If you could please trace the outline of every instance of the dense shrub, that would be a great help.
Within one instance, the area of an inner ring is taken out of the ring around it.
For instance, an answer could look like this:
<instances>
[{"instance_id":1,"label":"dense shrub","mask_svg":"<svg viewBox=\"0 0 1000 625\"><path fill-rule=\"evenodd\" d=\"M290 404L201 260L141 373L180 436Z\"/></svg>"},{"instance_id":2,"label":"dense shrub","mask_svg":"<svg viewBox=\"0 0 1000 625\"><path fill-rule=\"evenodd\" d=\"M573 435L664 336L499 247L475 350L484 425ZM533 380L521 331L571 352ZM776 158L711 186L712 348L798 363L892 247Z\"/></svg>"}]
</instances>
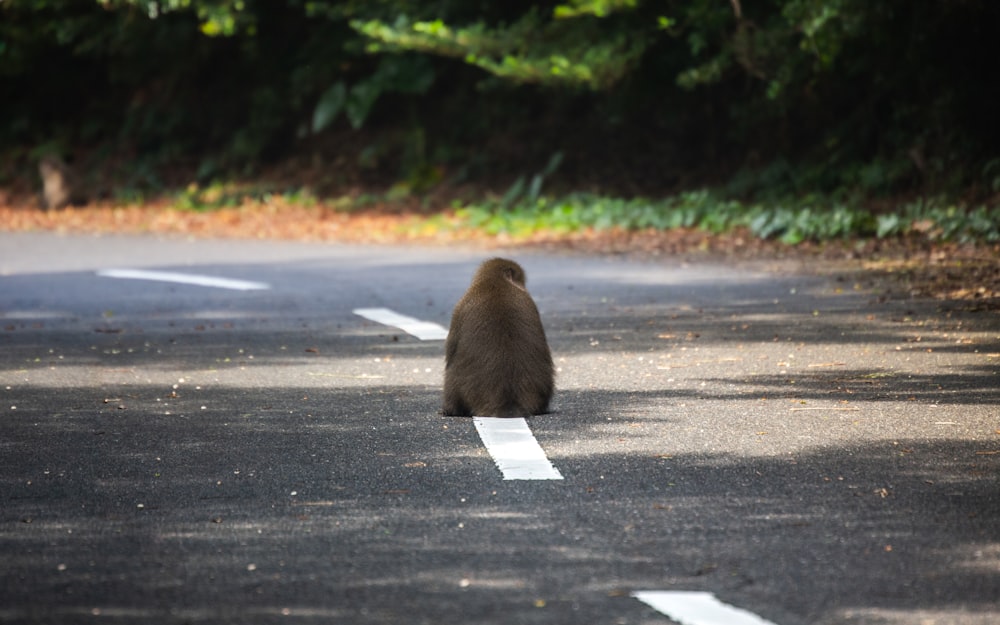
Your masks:
<instances>
[{"instance_id":1,"label":"dense shrub","mask_svg":"<svg viewBox=\"0 0 1000 625\"><path fill-rule=\"evenodd\" d=\"M565 157L549 181L566 189L654 195L712 184L729 196L751 201L823 193L845 201L858 197L947 192L992 202L1000 190L1000 124L988 93L1000 53L1000 4L989 0L775 0L742 4L737 0L567 0L551 3L470 3L443 1L111 0L6 0L0 4L0 117L0 160L26 168L42 152L60 152L92 169L111 169L127 184L157 185L174 166L203 179L252 170L263 161L309 151L333 161L342 143L326 140L343 132L372 132L350 155L355 166L387 166L418 191L442 182L496 176L506 183L543 169L556 152Z\"/></svg>"}]
</instances>

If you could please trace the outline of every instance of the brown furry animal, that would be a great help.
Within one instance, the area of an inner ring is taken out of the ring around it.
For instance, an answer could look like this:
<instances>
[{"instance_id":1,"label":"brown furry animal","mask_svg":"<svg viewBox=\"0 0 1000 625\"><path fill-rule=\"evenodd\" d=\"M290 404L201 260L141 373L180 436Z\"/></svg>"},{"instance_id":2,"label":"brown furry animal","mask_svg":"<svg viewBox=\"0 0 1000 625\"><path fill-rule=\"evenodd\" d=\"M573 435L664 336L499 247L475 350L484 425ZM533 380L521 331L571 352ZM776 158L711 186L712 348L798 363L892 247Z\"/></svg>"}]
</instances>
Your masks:
<instances>
[{"instance_id":1,"label":"brown furry animal","mask_svg":"<svg viewBox=\"0 0 1000 625\"><path fill-rule=\"evenodd\" d=\"M513 260L494 258L483 263L474 276L470 287L454 308L446 344L443 411L446 416L466 416L523 417L546 413L554 390L554 368L550 350L536 305L526 290L524 270Z\"/></svg>"},{"instance_id":2,"label":"brown furry animal","mask_svg":"<svg viewBox=\"0 0 1000 625\"><path fill-rule=\"evenodd\" d=\"M53 155L46 155L39 162L39 174L42 181L42 196L44 209L61 209L68 205L84 203L84 199L80 190L75 176L69 166L58 157Z\"/></svg>"}]
</instances>

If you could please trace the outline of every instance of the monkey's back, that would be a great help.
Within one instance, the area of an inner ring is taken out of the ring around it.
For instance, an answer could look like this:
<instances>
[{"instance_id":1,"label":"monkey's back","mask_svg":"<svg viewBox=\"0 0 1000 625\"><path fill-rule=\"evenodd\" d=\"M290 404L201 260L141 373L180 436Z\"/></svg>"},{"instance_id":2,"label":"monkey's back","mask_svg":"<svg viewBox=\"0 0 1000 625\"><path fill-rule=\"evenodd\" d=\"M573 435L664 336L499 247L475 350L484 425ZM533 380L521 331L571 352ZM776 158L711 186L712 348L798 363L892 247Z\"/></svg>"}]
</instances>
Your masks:
<instances>
[{"instance_id":1,"label":"monkey's back","mask_svg":"<svg viewBox=\"0 0 1000 625\"><path fill-rule=\"evenodd\" d=\"M545 413L554 390L554 367L537 307L526 291L505 280L492 280L474 284L455 307L446 346L445 391L445 413L484 416L526 416Z\"/></svg>"}]
</instances>

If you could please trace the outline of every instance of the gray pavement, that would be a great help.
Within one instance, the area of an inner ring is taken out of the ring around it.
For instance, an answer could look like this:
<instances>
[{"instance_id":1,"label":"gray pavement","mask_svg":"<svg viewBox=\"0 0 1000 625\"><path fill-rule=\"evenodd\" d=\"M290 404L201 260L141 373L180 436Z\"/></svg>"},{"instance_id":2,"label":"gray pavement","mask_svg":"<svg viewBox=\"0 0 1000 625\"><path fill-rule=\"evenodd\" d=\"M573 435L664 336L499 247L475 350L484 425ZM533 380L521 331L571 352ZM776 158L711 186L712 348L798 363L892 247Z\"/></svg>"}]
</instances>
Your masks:
<instances>
[{"instance_id":1,"label":"gray pavement","mask_svg":"<svg viewBox=\"0 0 1000 625\"><path fill-rule=\"evenodd\" d=\"M946 302L885 299L848 280L667 259L656 262L510 252L525 268L559 368L553 414L528 419L537 440L565 480L504 481L469 420L439 416L443 342L420 340L353 315L355 307L382 307L444 325L485 250L0 233L0 623L671 623L629 594L637 590L703 590L779 625L1000 623L1000 319ZM267 282L269 290L243 291L98 276L108 268L145 268Z\"/></svg>"}]
</instances>

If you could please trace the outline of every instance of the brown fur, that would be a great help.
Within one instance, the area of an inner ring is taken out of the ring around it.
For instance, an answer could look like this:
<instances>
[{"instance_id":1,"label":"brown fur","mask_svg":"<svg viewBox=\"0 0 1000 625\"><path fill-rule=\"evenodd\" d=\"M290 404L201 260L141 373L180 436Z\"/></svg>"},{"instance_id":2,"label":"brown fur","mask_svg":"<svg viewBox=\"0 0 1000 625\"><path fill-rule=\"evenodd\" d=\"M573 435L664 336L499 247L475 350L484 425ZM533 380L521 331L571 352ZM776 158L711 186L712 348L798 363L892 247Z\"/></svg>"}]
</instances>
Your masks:
<instances>
[{"instance_id":1,"label":"brown fur","mask_svg":"<svg viewBox=\"0 0 1000 625\"><path fill-rule=\"evenodd\" d=\"M39 160L39 174L43 184L42 193L43 204L46 209L60 209L72 204L82 204L84 200L77 183L75 175L66 163L56 156L48 155Z\"/></svg>"},{"instance_id":2,"label":"brown fur","mask_svg":"<svg viewBox=\"0 0 1000 625\"><path fill-rule=\"evenodd\" d=\"M445 415L466 416L521 417L546 413L554 390L554 366L537 307L525 287L525 273L517 263L508 259L494 258L483 263L473 278L471 285L454 309L446 345L443 411Z\"/></svg>"}]
</instances>

